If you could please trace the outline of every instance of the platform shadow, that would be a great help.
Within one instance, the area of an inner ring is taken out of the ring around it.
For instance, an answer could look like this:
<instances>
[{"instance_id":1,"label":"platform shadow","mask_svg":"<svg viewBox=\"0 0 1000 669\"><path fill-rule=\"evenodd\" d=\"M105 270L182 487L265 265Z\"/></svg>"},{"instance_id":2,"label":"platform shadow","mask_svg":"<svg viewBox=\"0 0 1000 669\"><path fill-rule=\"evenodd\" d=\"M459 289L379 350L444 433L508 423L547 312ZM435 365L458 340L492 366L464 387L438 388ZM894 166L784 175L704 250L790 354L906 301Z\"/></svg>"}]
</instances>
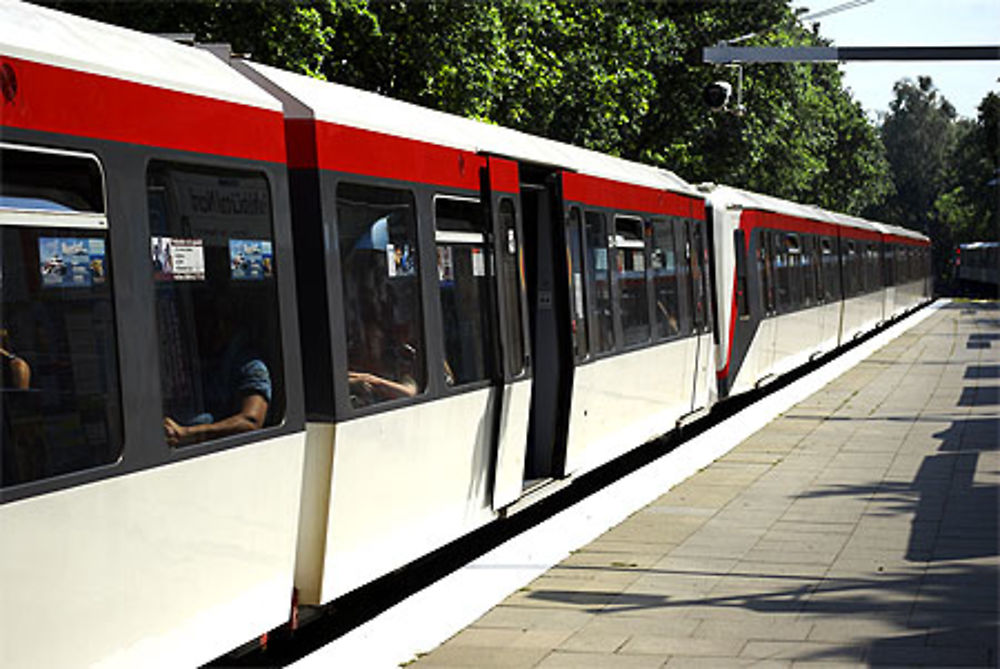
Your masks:
<instances>
[{"instance_id":1,"label":"platform shadow","mask_svg":"<svg viewBox=\"0 0 1000 669\"><path fill-rule=\"evenodd\" d=\"M1000 449L1000 417L975 417L952 420L948 428L933 435L941 441L936 453L925 457L912 481L873 481L865 484L824 486L799 495L798 499L838 497L860 499L878 498L887 514L912 516L909 537L894 566L857 577L817 576L623 567L619 569L657 577L676 575L679 581L693 576L718 581L706 593L671 593L668 579L662 592L576 591L544 588L529 592L529 599L571 606L597 616L625 615L661 610L707 609L706 617L712 617L711 609L737 609L780 616L776 621L839 617L845 620L879 620L897 629L899 633L829 645L820 652L803 651L796 661L857 661L860 643L866 662L873 666L961 665L996 666L1000 586L996 558L1000 553L1000 486L975 482L981 454ZM610 569L602 566L562 565L557 569L572 572Z\"/></svg>"}]
</instances>

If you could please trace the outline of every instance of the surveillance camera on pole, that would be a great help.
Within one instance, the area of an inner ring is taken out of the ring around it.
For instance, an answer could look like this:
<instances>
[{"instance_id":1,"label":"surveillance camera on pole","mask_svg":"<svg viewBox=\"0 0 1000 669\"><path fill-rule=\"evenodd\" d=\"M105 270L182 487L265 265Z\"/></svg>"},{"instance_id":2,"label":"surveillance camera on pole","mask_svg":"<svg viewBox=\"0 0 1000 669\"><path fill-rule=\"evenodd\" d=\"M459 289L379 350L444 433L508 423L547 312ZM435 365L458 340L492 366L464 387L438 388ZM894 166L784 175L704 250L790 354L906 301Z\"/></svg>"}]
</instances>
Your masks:
<instances>
[{"instance_id":1,"label":"surveillance camera on pole","mask_svg":"<svg viewBox=\"0 0 1000 669\"><path fill-rule=\"evenodd\" d=\"M721 111L726 109L732 94L732 86L729 82L720 80L708 84L703 90L703 98L707 106L713 111Z\"/></svg>"}]
</instances>

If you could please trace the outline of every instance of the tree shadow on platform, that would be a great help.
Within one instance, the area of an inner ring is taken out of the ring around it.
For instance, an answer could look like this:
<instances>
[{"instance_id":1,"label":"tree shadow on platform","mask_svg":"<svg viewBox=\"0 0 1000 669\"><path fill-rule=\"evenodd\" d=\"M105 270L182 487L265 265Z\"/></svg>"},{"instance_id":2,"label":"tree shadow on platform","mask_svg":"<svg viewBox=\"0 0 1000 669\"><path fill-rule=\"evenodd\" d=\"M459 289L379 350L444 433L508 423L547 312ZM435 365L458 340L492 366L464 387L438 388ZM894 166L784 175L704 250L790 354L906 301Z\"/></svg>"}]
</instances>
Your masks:
<instances>
[{"instance_id":1,"label":"tree shadow on platform","mask_svg":"<svg viewBox=\"0 0 1000 669\"><path fill-rule=\"evenodd\" d=\"M628 615L657 609L681 611L690 607L733 608L774 615L776 626L785 620L841 618L845 621L877 619L899 629L899 633L872 639L862 636L818 653L805 651L797 660L856 661L859 645L863 646L865 661L874 666L996 666L1000 583L998 578L1000 486L975 483L974 478L982 453L999 450L1000 417L979 417L953 420L948 428L933 435L941 441L938 452L925 458L912 482L876 481L867 484L826 486L800 495L800 499L839 497L876 501L891 515L912 514L909 536L896 561L890 560L882 571L873 563L871 575L848 577L677 570L627 568L645 575L677 575L678 579L700 576L719 580L719 585L706 594L685 593L677 594L546 589L530 591L529 599L570 605L595 615ZM609 570L599 566L563 565L558 570Z\"/></svg>"}]
</instances>

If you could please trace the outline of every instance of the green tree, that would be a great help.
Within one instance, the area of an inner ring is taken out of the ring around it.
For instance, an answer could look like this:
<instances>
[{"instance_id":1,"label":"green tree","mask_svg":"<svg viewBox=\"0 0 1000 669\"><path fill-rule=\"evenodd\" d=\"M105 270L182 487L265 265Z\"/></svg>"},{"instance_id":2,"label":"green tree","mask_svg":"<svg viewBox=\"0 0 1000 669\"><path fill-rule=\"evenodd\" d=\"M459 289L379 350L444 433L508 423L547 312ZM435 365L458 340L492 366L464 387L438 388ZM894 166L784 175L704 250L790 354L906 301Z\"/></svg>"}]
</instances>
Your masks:
<instances>
[{"instance_id":1,"label":"green tree","mask_svg":"<svg viewBox=\"0 0 1000 669\"><path fill-rule=\"evenodd\" d=\"M845 90L835 65L761 65L745 67L744 97L746 109L742 115L709 113L700 97L704 85L732 72L700 64L700 48L748 32L760 33L749 44L783 45L823 43L820 39L797 24L786 0L756 0L752 2L661 2L607 3L571 0L385 2L319 0L301 3L217 0L176 4L49 0L52 5L94 18L150 32L192 32L200 42L222 41L264 63L370 90L392 97L664 167L692 181L714 180L854 213L883 199L890 188L887 163L877 134Z\"/></svg>"},{"instance_id":2,"label":"green tree","mask_svg":"<svg viewBox=\"0 0 1000 669\"><path fill-rule=\"evenodd\" d=\"M933 215L947 229L955 243L1000 239L998 216L998 200L1000 196L997 181L1000 176L1000 154L997 147L997 132L1000 127L1000 96L990 91L983 99L978 108L978 117L975 121L963 119L957 121L955 129L956 138L954 147L950 155L945 188L934 202Z\"/></svg>"}]
</instances>

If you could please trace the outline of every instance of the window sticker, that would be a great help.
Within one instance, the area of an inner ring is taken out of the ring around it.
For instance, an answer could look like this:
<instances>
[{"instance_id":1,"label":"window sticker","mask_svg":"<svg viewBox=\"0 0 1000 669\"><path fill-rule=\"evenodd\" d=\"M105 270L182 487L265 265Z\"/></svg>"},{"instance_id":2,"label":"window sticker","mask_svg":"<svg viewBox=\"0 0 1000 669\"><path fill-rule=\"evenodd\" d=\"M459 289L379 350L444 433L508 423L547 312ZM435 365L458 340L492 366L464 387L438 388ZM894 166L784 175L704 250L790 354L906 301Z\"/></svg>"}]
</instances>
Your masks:
<instances>
[{"instance_id":1,"label":"window sticker","mask_svg":"<svg viewBox=\"0 0 1000 669\"><path fill-rule=\"evenodd\" d=\"M272 242L268 240L255 240L229 239L229 251L231 274L232 280L261 280L273 277L273 255Z\"/></svg>"},{"instance_id":2,"label":"window sticker","mask_svg":"<svg viewBox=\"0 0 1000 669\"><path fill-rule=\"evenodd\" d=\"M640 250L637 250L632 252L633 258L633 267L634 271L639 272L645 272L645 261L644 252Z\"/></svg>"},{"instance_id":3,"label":"window sticker","mask_svg":"<svg viewBox=\"0 0 1000 669\"><path fill-rule=\"evenodd\" d=\"M387 274L389 278L406 277L415 275L415 265L409 244L395 245L391 243L386 243L386 252Z\"/></svg>"},{"instance_id":4,"label":"window sticker","mask_svg":"<svg viewBox=\"0 0 1000 669\"><path fill-rule=\"evenodd\" d=\"M478 277L485 276L485 259L481 248L471 248L472 258L473 275Z\"/></svg>"},{"instance_id":5,"label":"window sticker","mask_svg":"<svg viewBox=\"0 0 1000 669\"><path fill-rule=\"evenodd\" d=\"M40 270L43 287L87 287L104 283L106 275L105 254L105 243L104 239L88 238L60 238L39 237Z\"/></svg>"},{"instance_id":6,"label":"window sticker","mask_svg":"<svg viewBox=\"0 0 1000 669\"><path fill-rule=\"evenodd\" d=\"M443 283L449 283L454 281L454 266L452 250L451 246L437 246L439 282Z\"/></svg>"},{"instance_id":7,"label":"window sticker","mask_svg":"<svg viewBox=\"0 0 1000 669\"><path fill-rule=\"evenodd\" d=\"M573 273L574 293L574 301L575 313L578 318L582 318L584 315L584 298L582 280L582 275L578 273Z\"/></svg>"},{"instance_id":8,"label":"window sticker","mask_svg":"<svg viewBox=\"0 0 1000 669\"><path fill-rule=\"evenodd\" d=\"M200 281L205 279L205 265L203 240L165 237L151 237L151 254L154 271L154 278L159 281Z\"/></svg>"},{"instance_id":9,"label":"window sticker","mask_svg":"<svg viewBox=\"0 0 1000 669\"><path fill-rule=\"evenodd\" d=\"M601 248L593 248L595 271L606 271L608 268L607 253L607 249Z\"/></svg>"}]
</instances>

